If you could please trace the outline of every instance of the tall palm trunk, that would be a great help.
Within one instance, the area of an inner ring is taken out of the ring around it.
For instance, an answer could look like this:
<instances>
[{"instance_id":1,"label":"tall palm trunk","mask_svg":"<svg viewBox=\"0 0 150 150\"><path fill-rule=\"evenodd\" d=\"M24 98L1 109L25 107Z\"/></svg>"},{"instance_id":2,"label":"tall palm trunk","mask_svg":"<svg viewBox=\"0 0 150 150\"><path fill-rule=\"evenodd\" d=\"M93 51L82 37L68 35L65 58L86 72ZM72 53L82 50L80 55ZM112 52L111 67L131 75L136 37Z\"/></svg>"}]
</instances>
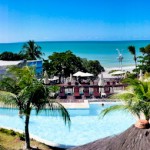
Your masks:
<instances>
[{"instance_id":1,"label":"tall palm trunk","mask_svg":"<svg viewBox=\"0 0 150 150\"><path fill-rule=\"evenodd\" d=\"M30 107L30 101L28 101L27 104L27 111L25 117L25 148L28 150L32 147L30 147L30 143L29 130L29 122L31 110Z\"/></svg>"},{"instance_id":2,"label":"tall palm trunk","mask_svg":"<svg viewBox=\"0 0 150 150\"><path fill-rule=\"evenodd\" d=\"M137 59L136 55L134 55L135 67L136 69L137 67Z\"/></svg>"},{"instance_id":3,"label":"tall palm trunk","mask_svg":"<svg viewBox=\"0 0 150 150\"><path fill-rule=\"evenodd\" d=\"M26 115L25 122L25 147L26 149L30 149L30 143L29 130L29 121L30 115Z\"/></svg>"}]
</instances>

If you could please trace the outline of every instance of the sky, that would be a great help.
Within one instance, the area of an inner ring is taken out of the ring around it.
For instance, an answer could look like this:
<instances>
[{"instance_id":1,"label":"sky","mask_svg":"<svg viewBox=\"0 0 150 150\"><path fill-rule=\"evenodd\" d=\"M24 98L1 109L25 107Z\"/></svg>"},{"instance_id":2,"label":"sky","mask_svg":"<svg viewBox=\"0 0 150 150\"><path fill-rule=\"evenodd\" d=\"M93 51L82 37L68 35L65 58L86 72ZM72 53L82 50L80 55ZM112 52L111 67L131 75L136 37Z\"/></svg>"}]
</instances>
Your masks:
<instances>
[{"instance_id":1,"label":"sky","mask_svg":"<svg viewBox=\"0 0 150 150\"><path fill-rule=\"evenodd\" d=\"M41 41L107 41L130 40L150 40L150 14L149 10L150 4L150 0L0 0L0 43L18 42L22 42L30 40Z\"/></svg>"}]
</instances>

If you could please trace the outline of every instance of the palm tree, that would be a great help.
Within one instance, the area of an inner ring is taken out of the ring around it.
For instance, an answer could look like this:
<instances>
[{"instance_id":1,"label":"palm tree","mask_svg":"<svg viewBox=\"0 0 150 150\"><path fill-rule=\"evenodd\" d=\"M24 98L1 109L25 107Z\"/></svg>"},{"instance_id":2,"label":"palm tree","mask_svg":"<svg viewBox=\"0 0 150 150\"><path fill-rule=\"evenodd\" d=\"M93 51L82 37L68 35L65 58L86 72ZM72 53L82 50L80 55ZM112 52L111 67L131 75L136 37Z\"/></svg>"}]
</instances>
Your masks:
<instances>
[{"instance_id":1,"label":"palm tree","mask_svg":"<svg viewBox=\"0 0 150 150\"><path fill-rule=\"evenodd\" d=\"M31 111L33 108L35 109L37 114L43 109L47 110L48 111L58 112L62 116L65 123L66 124L70 125L70 117L67 111L60 103L55 100L51 100L49 97L49 89L38 80L37 80L35 76L35 72L33 68L30 68L26 66L22 68L10 68L9 73L11 73L11 77L5 77L0 83L0 101L4 102L4 104L12 106L12 105L18 107L20 115L24 115L25 117L25 145L26 149L30 149L30 145L29 128L29 123Z\"/></svg>"},{"instance_id":2,"label":"palm tree","mask_svg":"<svg viewBox=\"0 0 150 150\"><path fill-rule=\"evenodd\" d=\"M143 56L146 52L144 47L141 47L140 50L141 53L143 53Z\"/></svg>"},{"instance_id":3,"label":"palm tree","mask_svg":"<svg viewBox=\"0 0 150 150\"><path fill-rule=\"evenodd\" d=\"M135 66L136 68L137 66L137 62L136 51L134 46L129 46L128 49L130 53L134 56Z\"/></svg>"},{"instance_id":4,"label":"palm tree","mask_svg":"<svg viewBox=\"0 0 150 150\"><path fill-rule=\"evenodd\" d=\"M60 87L56 85L52 85L48 87L50 91L50 97L55 98L56 98L60 89Z\"/></svg>"},{"instance_id":5,"label":"palm tree","mask_svg":"<svg viewBox=\"0 0 150 150\"><path fill-rule=\"evenodd\" d=\"M43 54L41 51L41 47L36 44L33 40L29 40L28 42L23 45L23 48L21 52L19 53L24 55L26 59L31 60L41 59L41 57Z\"/></svg>"},{"instance_id":6,"label":"palm tree","mask_svg":"<svg viewBox=\"0 0 150 150\"><path fill-rule=\"evenodd\" d=\"M101 114L104 116L108 113L112 111L119 110L126 110L135 115L139 118L139 122L142 119L141 114L143 114L145 118L145 120L149 121L150 117L150 80L146 80L140 81L136 79L131 79L129 78L124 81L125 82L129 84L126 91L120 94L117 94L112 97L114 97L122 100L125 103L122 105L115 105L110 107L103 110Z\"/></svg>"}]
</instances>

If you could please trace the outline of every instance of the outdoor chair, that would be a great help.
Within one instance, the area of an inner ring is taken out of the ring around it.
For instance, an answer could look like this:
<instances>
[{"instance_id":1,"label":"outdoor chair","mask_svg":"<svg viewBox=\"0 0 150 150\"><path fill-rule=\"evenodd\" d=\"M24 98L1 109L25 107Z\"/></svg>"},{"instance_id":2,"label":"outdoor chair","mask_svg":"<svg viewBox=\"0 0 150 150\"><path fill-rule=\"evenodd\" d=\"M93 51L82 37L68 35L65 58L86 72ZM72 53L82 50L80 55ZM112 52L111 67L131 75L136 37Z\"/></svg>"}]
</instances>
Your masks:
<instances>
[{"instance_id":1,"label":"outdoor chair","mask_svg":"<svg viewBox=\"0 0 150 150\"><path fill-rule=\"evenodd\" d=\"M79 93L79 88L80 87L76 86L74 88L74 97L77 98L81 98L80 91Z\"/></svg>"},{"instance_id":2,"label":"outdoor chair","mask_svg":"<svg viewBox=\"0 0 150 150\"><path fill-rule=\"evenodd\" d=\"M94 85L98 85L98 81L96 80L94 80Z\"/></svg>"},{"instance_id":3,"label":"outdoor chair","mask_svg":"<svg viewBox=\"0 0 150 150\"><path fill-rule=\"evenodd\" d=\"M106 98L109 94L110 96L110 87L108 86L104 86L104 93L106 94Z\"/></svg>"},{"instance_id":4,"label":"outdoor chair","mask_svg":"<svg viewBox=\"0 0 150 150\"><path fill-rule=\"evenodd\" d=\"M66 96L65 91L65 87L63 85L60 89L59 96L61 99L65 98L64 99L68 97Z\"/></svg>"},{"instance_id":5,"label":"outdoor chair","mask_svg":"<svg viewBox=\"0 0 150 150\"><path fill-rule=\"evenodd\" d=\"M105 83L108 85L110 85L110 82L108 81Z\"/></svg>"},{"instance_id":6,"label":"outdoor chair","mask_svg":"<svg viewBox=\"0 0 150 150\"><path fill-rule=\"evenodd\" d=\"M71 82L68 82L69 87L71 84Z\"/></svg>"},{"instance_id":7,"label":"outdoor chair","mask_svg":"<svg viewBox=\"0 0 150 150\"><path fill-rule=\"evenodd\" d=\"M85 98L90 98L91 96L89 92L89 87L84 87L83 93Z\"/></svg>"},{"instance_id":8,"label":"outdoor chair","mask_svg":"<svg viewBox=\"0 0 150 150\"><path fill-rule=\"evenodd\" d=\"M112 85L116 85L116 82L114 81L112 81Z\"/></svg>"},{"instance_id":9,"label":"outdoor chair","mask_svg":"<svg viewBox=\"0 0 150 150\"><path fill-rule=\"evenodd\" d=\"M96 98L100 98L101 96L101 92L99 92L99 88L100 87L97 86L93 87L93 96Z\"/></svg>"}]
</instances>

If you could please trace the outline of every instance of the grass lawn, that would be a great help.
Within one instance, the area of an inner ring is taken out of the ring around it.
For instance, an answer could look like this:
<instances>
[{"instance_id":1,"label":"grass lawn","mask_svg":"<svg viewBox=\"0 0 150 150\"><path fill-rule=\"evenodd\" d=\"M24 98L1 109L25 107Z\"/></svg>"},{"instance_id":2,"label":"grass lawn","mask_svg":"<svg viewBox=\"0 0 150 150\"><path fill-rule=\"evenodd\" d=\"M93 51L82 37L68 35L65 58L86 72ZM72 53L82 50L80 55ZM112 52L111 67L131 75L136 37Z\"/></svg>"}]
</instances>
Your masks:
<instances>
[{"instance_id":1,"label":"grass lawn","mask_svg":"<svg viewBox=\"0 0 150 150\"><path fill-rule=\"evenodd\" d=\"M17 136L10 135L2 132L0 130L0 150L23 150L25 143L25 141L19 140L21 139ZM43 144L34 140L31 140L31 148L32 146L34 150L63 150L59 148L53 148Z\"/></svg>"}]
</instances>

